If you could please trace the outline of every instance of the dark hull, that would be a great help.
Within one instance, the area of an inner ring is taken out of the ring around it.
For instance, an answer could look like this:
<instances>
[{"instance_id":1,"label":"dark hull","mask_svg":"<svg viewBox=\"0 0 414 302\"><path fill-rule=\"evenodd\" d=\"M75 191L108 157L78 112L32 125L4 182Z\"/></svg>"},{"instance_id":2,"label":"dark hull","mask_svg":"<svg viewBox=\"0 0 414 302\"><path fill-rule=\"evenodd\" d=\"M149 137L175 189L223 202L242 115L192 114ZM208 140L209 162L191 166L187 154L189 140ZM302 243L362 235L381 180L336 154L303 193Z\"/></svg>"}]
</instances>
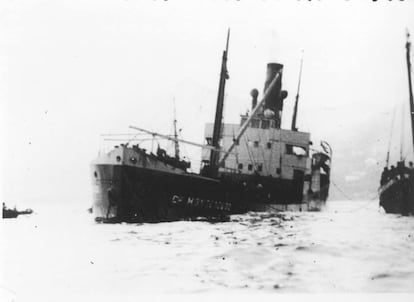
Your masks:
<instances>
[{"instance_id":1,"label":"dark hull","mask_svg":"<svg viewBox=\"0 0 414 302\"><path fill-rule=\"evenodd\" d=\"M2 216L3 214L3 218L16 218L20 215L23 215L32 214L32 210L19 211L12 209L3 209Z\"/></svg>"},{"instance_id":2,"label":"dark hull","mask_svg":"<svg viewBox=\"0 0 414 302\"><path fill-rule=\"evenodd\" d=\"M177 174L140 167L124 165L98 164L93 166L94 174L94 199L93 212L96 220L107 222L125 221L130 222L149 222L170 221L184 219L193 219L198 217L223 218L231 214L241 213L251 210L256 210L258 204L271 206L276 204L281 205L303 205L303 182L295 182L272 178L260 178L260 189L257 188L259 179L253 176L247 177L234 177L234 175L222 175L221 180L212 179L189 173Z\"/></svg>"},{"instance_id":3,"label":"dark hull","mask_svg":"<svg viewBox=\"0 0 414 302\"><path fill-rule=\"evenodd\" d=\"M380 206L384 209L386 213L389 213L405 215L414 215L414 178L412 175L411 177L401 178L396 178L391 180L380 189Z\"/></svg>"},{"instance_id":4,"label":"dark hull","mask_svg":"<svg viewBox=\"0 0 414 302\"><path fill-rule=\"evenodd\" d=\"M3 218L14 218L18 217L19 213L18 211L7 209L3 209L3 214L2 212Z\"/></svg>"},{"instance_id":5,"label":"dark hull","mask_svg":"<svg viewBox=\"0 0 414 302\"><path fill-rule=\"evenodd\" d=\"M230 196L231 188L226 190L221 182L210 179L192 176L192 174L177 174L137 167L114 165L96 165L94 169L98 175L94 181L95 191L93 212L97 220L152 222L177 220L185 218L208 217L221 217L237 210L230 200L236 196Z\"/></svg>"}]
</instances>

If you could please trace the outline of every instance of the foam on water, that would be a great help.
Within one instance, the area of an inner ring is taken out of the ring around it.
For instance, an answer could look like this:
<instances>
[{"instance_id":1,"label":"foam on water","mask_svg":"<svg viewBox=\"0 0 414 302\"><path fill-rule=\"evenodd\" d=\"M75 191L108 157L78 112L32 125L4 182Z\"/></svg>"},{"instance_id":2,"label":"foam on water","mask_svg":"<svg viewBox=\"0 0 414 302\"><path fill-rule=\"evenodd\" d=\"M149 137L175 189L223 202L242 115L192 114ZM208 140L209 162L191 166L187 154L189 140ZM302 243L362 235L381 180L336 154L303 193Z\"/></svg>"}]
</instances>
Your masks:
<instances>
[{"instance_id":1,"label":"foam on water","mask_svg":"<svg viewBox=\"0 0 414 302\"><path fill-rule=\"evenodd\" d=\"M414 218L385 214L378 210L377 202L331 202L325 212L279 213L253 213L232 216L230 222L218 223L184 221L158 224L96 224L86 210L60 206L39 208L34 215L1 221L1 293L10 297L17 297L17 301L49 300L76 295L91 297L135 296L144 293L170 293L263 292L269 293L334 292L414 292Z\"/></svg>"}]
</instances>

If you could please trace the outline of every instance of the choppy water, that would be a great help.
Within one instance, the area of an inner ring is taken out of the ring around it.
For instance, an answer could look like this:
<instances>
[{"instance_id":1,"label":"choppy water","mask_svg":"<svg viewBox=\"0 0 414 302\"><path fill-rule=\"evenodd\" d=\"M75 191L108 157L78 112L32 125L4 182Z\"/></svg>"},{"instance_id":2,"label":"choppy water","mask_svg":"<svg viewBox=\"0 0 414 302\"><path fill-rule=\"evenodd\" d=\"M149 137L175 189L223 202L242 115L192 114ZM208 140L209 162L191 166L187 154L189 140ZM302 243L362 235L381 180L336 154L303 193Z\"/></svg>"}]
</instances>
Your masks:
<instances>
[{"instance_id":1,"label":"choppy water","mask_svg":"<svg viewBox=\"0 0 414 302\"><path fill-rule=\"evenodd\" d=\"M251 213L231 217L231 222L219 223L197 222L178 222L154 224L96 224L85 210L60 208L39 209L37 214L10 220L3 220L1 230L1 250L2 255L0 293L20 301L61 300L72 296L95 297L135 296L144 293L206 293L227 292L304 293L383 292L414 292L414 217L387 215L378 210L377 202L331 202L323 213Z\"/></svg>"}]
</instances>

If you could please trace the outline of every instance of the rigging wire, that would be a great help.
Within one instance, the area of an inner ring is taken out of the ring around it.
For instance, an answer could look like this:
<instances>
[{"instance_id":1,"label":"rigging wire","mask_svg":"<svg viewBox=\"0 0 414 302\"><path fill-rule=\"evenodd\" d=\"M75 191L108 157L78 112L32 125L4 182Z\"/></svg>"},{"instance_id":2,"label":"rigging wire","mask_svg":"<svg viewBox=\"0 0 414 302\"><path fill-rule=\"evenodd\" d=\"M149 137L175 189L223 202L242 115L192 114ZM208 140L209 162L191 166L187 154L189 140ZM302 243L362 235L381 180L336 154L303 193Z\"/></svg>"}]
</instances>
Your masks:
<instances>
[{"instance_id":1,"label":"rigging wire","mask_svg":"<svg viewBox=\"0 0 414 302\"><path fill-rule=\"evenodd\" d=\"M189 153L186 148L185 144L182 144L182 147L184 151L184 155L185 154L183 159L185 158L191 163L195 162L198 163L198 166L202 165L201 164L201 162L202 161L198 160L191 159ZM194 172L193 166L191 164L190 166L190 171L193 172ZM181 130L178 135L182 138L181 134Z\"/></svg>"},{"instance_id":2,"label":"rigging wire","mask_svg":"<svg viewBox=\"0 0 414 302\"><path fill-rule=\"evenodd\" d=\"M346 193L332 180L330 180L330 181L339 192L348 200L352 201L353 199Z\"/></svg>"},{"instance_id":3,"label":"rigging wire","mask_svg":"<svg viewBox=\"0 0 414 302\"><path fill-rule=\"evenodd\" d=\"M247 134L244 138L245 140L246 148L248 152L248 154L250 161L251 162L254 167L256 164L254 160L254 158L251 154L250 146L249 146L248 142L249 140Z\"/></svg>"},{"instance_id":4,"label":"rigging wire","mask_svg":"<svg viewBox=\"0 0 414 302\"><path fill-rule=\"evenodd\" d=\"M347 213L354 212L364 209L374 201L378 200L379 194L380 193L376 193L376 194L374 197L370 199L362 205L348 211L346 211ZM330 180L330 184L331 182L337 190L348 200L351 201L356 201L347 194L332 180Z\"/></svg>"},{"instance_id":5,"label":"rigging wire","mask_svg":"<svg viewBox=\"0 0 414 302\"><path fill-rule=\"evenodd\" d=\"M234 151L236 151L234 155L235 155L236 166L238 167L239 165L239 157L237 145L235 147L236 150ZM234 128L232 128L233 138L233 142L235 139L235 135Z\"/></svg>"},{"instance_id":6,"label":"rigging wire","mask_svg":"<svg viewBox=\"0 0 414 302\"><path fill-rule=\"evenodd\" d=\"M135 140L135 139L138 134L139 133L136 134L131 138L127 141L126 146L128 146L131 141L134 140Z\"/></svg>"},{"instance_id":7,"label":"rigging wire","mask_svg":"<svg viewBox=\"0 0 414 302\"><path fill-rule=\"evenodd\" d=\"M133 137L137 136L142 135L148 135L145 133L105 133L100 135L101 136L135 136Z\"/></svg>"},{"instance_id":8,"label":"rigging wire","mask_svg":"<svg viewBox=\"0 0 414 302\"><path fill-rule=\"evenodd\" d=\"M133 141L139 142L139 143L147 141L152 140L152 138L137 138L135 139L129 139L126 145ZM126 139L118 138L105 138L107 139L103 139L103 141L111 141L124 142L125 140Z\"/></svg>"}]
</instances>

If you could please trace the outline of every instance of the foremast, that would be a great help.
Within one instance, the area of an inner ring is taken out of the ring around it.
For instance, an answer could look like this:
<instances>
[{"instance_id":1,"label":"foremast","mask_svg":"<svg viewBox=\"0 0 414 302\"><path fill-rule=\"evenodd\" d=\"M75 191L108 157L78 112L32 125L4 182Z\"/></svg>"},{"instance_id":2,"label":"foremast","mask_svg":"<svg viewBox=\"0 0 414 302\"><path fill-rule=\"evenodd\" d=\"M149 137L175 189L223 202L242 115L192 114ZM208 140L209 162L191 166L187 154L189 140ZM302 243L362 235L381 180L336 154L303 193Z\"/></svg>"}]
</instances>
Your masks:
<instances>
[{"instance_id":1,"label":"foremast","mask_svg":"<svg viewBox=\"0 0 414 302\"><path fill-rule=\"evenodd\" d=\"M223 52L221 68L219 85L217 101L215 117L213 133L212 141L212 145L215 149L219 149L220 147L219 143L221 138L222 128L223 111L224 101L225 87L226 81L229 77L227 67L227 61L229 41L230 29L228 30L226 48ZM220 153L216 150L211 150L210 157L210 165L208 173L210 177L218 177L218 162Z\"/></svg>"},{"instance_id":2,"label":"foremast","mask_svg":"<svg viewBox=\"0 0 414 302\"><path fill-rule=\"evenodd\" d=\"M406 55L407 65L408 76L409 86L410 110L411 126L412 137L413 151L414 149L414 104L412 86L411 75L411 71L410 50L411 48L410 35L407 29Z\"/></svg>"},{"instance_id":3,"label":"foremast","mask_svg":"<svg viewBox=\"0 0 414 302\"><path fill-rule=\"evenodd\" d=\"M176 110L175 105L175 101L174 104L174 119L173 123L174 127L174 144L175 154L175 158L178 159L180 158L179 144L178 140L177 125Z\"/></svg>"}]
</instances>

